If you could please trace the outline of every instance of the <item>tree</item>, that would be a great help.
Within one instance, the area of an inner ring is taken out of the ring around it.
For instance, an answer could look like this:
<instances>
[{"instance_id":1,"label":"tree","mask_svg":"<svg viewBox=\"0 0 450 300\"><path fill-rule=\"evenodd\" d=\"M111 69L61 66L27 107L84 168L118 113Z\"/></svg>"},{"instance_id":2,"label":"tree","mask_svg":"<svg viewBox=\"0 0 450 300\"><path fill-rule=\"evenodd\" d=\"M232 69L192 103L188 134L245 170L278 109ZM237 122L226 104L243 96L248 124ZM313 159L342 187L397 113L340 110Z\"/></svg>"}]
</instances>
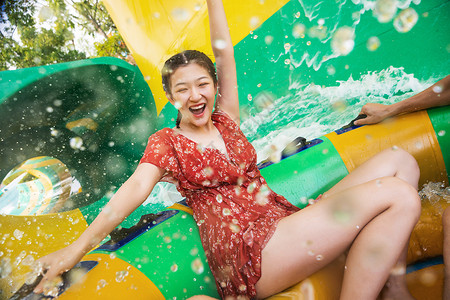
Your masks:
<instances>
[{"instance_id":1,"label":"tree","mask_svg":"<svg viewBox=\"0 0 450 300\"><path fill-rule=\"evenodd\" d=\"M0 46L2 50L0 54L0 70L20 68L64 62L88 58L82 50L76 49L76 44L74 40L74 31L82 29L87 35L100 35L104 37L104 41L93 45L97 51L97 56L115 56L126 60L130 57L129 51L111 19L105 7L97 0L83 0L79 1L69 0L1 0L0 5ZM41 26L43 22L50 24L50 28Z\"/></svg>"}]
</instances>

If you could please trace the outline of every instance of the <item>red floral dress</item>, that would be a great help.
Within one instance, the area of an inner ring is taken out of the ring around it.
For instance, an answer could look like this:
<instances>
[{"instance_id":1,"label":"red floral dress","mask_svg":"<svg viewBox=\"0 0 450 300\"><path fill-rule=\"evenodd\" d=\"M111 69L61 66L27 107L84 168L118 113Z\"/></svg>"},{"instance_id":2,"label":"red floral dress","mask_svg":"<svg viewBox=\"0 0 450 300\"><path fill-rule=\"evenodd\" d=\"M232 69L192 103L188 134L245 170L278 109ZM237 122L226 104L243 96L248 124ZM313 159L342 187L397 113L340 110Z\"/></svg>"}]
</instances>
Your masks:
<instances>
[{"instance_id":1,"label":"red floral dress","mask_svg":"<svg viewBox=\"0 0 450 300\"><path fill-rule=\"evenodd\" d=\"M193 215L198 227L203 247L205 251L221 297L229 296L247 298L252 298L256 295L255 286L261 275L261 252L272 235L279 220L299 210L284 198L271 190L257 168L256 153L236 123L225 112L214 112L211 117L214 124L221 134L226 146L228 157L218 150L211 148L203 148L193 141L169 128L165 128L150 136L145 152L140 163L151 163L167 171L161 180L176 184L178 190L186 199L188 204L193 210Z\"/></svg>"}]
</instances>

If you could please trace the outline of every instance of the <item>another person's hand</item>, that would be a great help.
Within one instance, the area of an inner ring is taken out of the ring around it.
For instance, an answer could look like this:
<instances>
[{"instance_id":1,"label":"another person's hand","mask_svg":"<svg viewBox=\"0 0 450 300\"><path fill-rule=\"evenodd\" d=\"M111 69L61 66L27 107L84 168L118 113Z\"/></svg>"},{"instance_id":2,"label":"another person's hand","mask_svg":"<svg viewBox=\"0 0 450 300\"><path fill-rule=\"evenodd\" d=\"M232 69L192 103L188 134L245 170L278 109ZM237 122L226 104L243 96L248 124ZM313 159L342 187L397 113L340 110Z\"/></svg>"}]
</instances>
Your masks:
<instances>
[{"instance_id":1,"label":"another person's hand","mask_svg":"<svg viewBox=\"0 0 450 300\"><path fill-rule=\"evenodd\" d=\"M385 118L390 117L389 105L385 105L376 103L366 103L362 108L359 114L363 114L367 115L367 117L355 121L354 124L357 125L362 125L373 124L378 123L385 119Z\"/></svg>"},{"instance_id":2,"label":"another person's hand","mask_svg":"<svg viewBox=\"0 0 450 300\"><path fill-rule=\"evenodd\" d=\"M46 289L46 285L51 284L54 279L58 276L74 267L81 259L83 255L82 251L77 250L73 244L54 252L49 254L37 260L36 263L41 265L44 273L43 278L34 290L34 293L43 293Z\"/></svg>"}]
</instances>

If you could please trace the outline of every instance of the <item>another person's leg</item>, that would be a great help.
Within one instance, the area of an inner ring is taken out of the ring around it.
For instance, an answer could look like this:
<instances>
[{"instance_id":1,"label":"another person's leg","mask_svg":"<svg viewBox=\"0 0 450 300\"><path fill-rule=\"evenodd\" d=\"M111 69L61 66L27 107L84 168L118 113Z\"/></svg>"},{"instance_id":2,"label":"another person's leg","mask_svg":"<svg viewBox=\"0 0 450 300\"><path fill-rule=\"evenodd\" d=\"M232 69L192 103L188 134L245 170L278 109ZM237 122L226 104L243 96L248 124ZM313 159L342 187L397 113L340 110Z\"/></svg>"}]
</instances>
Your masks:
<instances>
[{"instance_id":1,"label":"another person's leg","mask_svg":"<svg viewBox=\"0 0 450 300\"><path fill-rule=\"evenodd\" d=\"M384 177L328 195L326 193L319 202L281 220L274 234L262 252L262 275L256 286L258 298L264 298L280 291L311 275L332 261L350 247L346 263L346 269L342 288L341 299L375 299L386 281L392 268L396 263L420 214L420 200L415 189L404 181L394 177Z\"/></svg>"},{"instance_id":2,"label":"another person's leg","mask_svg":"<svg viewBox=\"0 0 450 300\"><path fill-rule=\"evenodd\" d=\"M444 274L445 278L444 279L444 283L443 300L450 300L450 206L444 211L443 218L443 231L444 235L443 246L444 270L445 270Z\"/></svg>"}]
</instances>

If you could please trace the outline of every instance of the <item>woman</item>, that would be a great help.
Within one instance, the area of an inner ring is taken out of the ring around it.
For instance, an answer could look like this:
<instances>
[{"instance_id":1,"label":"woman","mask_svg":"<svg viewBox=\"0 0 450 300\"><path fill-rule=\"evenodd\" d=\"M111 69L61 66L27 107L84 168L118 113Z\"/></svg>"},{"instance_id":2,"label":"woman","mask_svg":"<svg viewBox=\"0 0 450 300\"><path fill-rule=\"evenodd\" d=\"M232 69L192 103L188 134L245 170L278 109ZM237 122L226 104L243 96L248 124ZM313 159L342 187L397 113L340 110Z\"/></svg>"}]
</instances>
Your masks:
<instances>
[{"instance_id":1,"label":"woman","mask_svg":"<svg viewBox=\"0 0 450 300\"><path fill-rule=\"evenodd\" d=\"M418 167L414 159L402 149L387 149L365 163L323 195L317 203L301 210L290 204L287 200L271 191L257 169L255 151L239 129L239 111L234 54L222 2L218 0L207 0L212 44L217 68L217 77L212 63L202 52L186 51L169 58L163 69L163 83L167 98L179 111L177 128L164 128L151 136L143 157L135 172L118 191L95 220L76 242L39 260L48 271L35 291L40 292L45 282L75 265L83 255L99 242L147 198L156 183L161 180L174 182L193 209L205 251L221 297L235 299L264 298L278 292L303 279L330 262L349 249L342 291L342 299L375 299L406 244L420 213L420 203L417 193ZM336 210L341 217L335 217Z\"/></svg>"}]
</instances>

